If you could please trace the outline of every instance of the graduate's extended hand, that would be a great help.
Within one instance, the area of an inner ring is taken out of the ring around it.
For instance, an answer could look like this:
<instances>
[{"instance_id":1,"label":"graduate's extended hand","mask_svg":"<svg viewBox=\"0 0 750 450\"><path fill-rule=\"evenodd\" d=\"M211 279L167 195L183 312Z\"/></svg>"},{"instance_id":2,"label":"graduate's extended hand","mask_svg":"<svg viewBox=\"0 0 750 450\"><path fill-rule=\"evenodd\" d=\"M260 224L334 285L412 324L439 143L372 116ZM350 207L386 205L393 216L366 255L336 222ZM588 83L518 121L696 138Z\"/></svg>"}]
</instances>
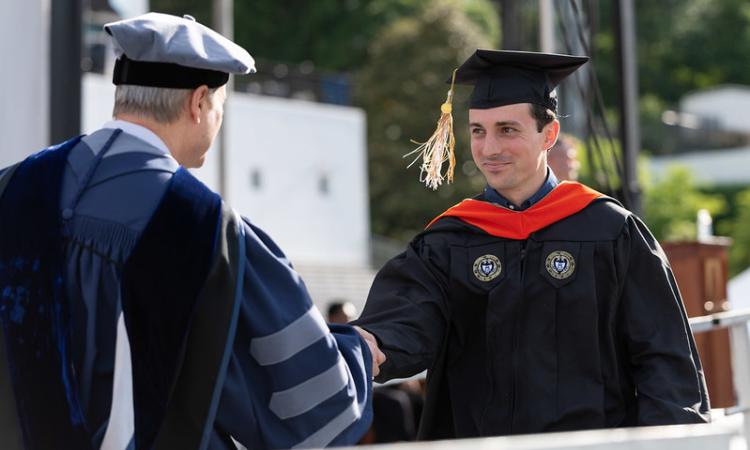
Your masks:
<instances>
[{"instance_id":1,"label":"graduate's extended hand","mask_svg":"<svg viewBox=\"0 0 750 450\"><path fill-rule=\"evenodd\" d=\"M379 374L379 366L386 360L386 356L379 348L375 336L363 329L358 326L354 326L354 328L366 342L371 352L373 361L372 362L373 365L372 370L373 378Z\"/></svg>"}]
</instances>

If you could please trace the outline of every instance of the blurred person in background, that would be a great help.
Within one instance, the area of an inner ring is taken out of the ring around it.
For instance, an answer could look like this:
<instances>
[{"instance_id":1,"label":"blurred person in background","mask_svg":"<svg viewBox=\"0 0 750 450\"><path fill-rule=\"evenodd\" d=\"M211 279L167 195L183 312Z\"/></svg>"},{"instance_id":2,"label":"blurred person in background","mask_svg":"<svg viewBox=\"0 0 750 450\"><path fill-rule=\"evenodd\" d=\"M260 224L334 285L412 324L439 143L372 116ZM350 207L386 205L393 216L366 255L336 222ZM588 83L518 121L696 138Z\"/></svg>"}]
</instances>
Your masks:
<instances>
[{"instance_id":1,"label":"blurred person in background","mask_svg":"<svg viewBox=\"0 0 750 450\"><path fill-rule=\"evenodd\" d=\"M371 423L371 379L383 357L347 325L327 325L283 253L264 232L240 216L185 169L200 166L221 125L228 75L254 72L254 59L242 48L192 19L153 13L105 25L117 51L114 119L92 134L56 145L0 172L0 410L3 448L145 448L235 448L234 440L251 449L329 446L356 443Z\"/></svg>"},{"instance_id":2,"label":"blurred person in background","mask_svg":"<svg viewBox=\"0 0 750 450\"><path fill-rule=\"evenodd\" d=\"M427 369L426 399L419 429L420 439L443 439L634 426L707 422L710 408L702 368L676 283L663 250L641 220L614 200L576 182L560 183L547 165L546 155L559 136L555 86L587 61L587 57L514 51L478 50L454 72L455 83L474 85L468 113L472 158L488 183L482 193L445 211L416 236L403 253L390 260L377 274L360 318L353 322L365 338L380 347L387 357L375 381L409 377ZM441 163L452 160L452 85L434 136L424 144L422 179L435 189L443 179Z\"/></svg>"},{"instance_id":3,"label":"blurred person in background","mask_svg":"<svg viewBox=\"0 0 750 450\"><path fill-rule=\"evenodd\" d=\"M350 302L342 300L335 300L331 302L330 301L327 312L327 321L330 323L343 324L347 324L357 316L357 311L355 306Z\"/></svg>"},{"instance_id":4,"label":"blurred person in background","mask_svg":"<svg viewBox=\"0 0 750 450\"><path fill-rule=\"evenodd\" d=\"M571 135L561 132L554 146L548 151L547 160L547 164L559 181L577 181L580 167L580 163L578 159L578 154L579 142Z\"/></svg>"},{"instance_id":5,"label":"blurred person in background","mask_svg":"<svg viewBox=\"0 0 750 450\"><path fill-rule=\"evenodd\" d=\"M386 443L415 440L417 428L423 402L423 394L417 379L404 382L375 387L372 393L373 421L369 430L359 443L363 444ZM347 324L357 316L356 307L350 302L340 299L336 299L329 303L327 310L327 323Z\"/></svg>"}]
</instances>

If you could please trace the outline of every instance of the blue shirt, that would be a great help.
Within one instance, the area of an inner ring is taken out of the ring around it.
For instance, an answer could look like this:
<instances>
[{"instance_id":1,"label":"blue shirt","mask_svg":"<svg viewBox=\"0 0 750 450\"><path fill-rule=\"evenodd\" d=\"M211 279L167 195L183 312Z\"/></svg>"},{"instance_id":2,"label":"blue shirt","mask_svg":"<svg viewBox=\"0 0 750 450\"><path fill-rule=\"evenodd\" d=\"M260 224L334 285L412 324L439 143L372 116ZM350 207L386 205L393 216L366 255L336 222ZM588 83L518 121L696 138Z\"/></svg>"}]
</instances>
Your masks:
<instances>
[{"instance_id":1,"label":"blue shirt","mask_svg":"<svg viewBox=\"0 0 750 450\"><path fill-rule=\"evenodd\" d=\"M497 192L497 191L488 185L484 188L484 196L486 201L497 204L501 206L512 210L521 211L525 210L532 206L543 198L553 190L559 183L559 182L554 173L547 167L547 176L543 184L536 193L535 193L520 205L515 205L510 201Z\"/></svg>"}]
</instances>

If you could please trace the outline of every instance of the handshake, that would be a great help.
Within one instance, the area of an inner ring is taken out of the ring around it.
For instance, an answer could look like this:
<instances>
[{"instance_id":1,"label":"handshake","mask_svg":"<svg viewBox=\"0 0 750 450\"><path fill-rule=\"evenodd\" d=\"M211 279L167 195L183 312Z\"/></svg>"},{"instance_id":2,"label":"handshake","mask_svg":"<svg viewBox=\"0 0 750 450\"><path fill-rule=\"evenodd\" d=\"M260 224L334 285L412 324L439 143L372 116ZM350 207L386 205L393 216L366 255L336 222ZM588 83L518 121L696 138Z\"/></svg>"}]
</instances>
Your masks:
<instances>
[{"instance_id":1,"label":"handshake","mask_svg":"<svg viewBox=\"0 0 750 450\"><path fill-rule=\"evenodd\" d=\"M385 354L380 350L376 339L374 335L363 329L358 326L354 326L354 328L366 342L372 355L372 375L374 379L379 373L379 368L381 364L385 362L386 358Z\"/></svg>"}]
</instances>

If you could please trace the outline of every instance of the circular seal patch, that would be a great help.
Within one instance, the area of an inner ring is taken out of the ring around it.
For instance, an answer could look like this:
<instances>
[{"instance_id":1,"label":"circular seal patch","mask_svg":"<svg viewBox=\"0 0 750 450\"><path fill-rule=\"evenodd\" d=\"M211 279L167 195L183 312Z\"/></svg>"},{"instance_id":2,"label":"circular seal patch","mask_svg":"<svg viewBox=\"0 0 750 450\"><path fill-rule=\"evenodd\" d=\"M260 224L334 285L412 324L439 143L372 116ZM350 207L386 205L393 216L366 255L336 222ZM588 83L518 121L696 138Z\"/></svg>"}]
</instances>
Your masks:
<instances>
[{"instance_id":1,"label":"circular seal patch","mask_svg":"<svg viewBox=\"0 0 750 450\"><path fill-rule=\"evenodd\" d=\"M563 251L553 251L547 256L545 266L549 274L554 278L562 280L562 279L566 279L572 275L575 269L575 261L573 257L570 253Z\"/></svg>"},{"instance_id":2,"label":"circular seal patch","mask_svg":"<svg viewBox=\"0 0 750 450\"><path fill-rule=\"evenodd\" d=\"M495 255L487 254L476 259L473 265L473 272L477 279L487 282L492 280L501 274L501 262Z\"/></svg>"}]
</instances>

